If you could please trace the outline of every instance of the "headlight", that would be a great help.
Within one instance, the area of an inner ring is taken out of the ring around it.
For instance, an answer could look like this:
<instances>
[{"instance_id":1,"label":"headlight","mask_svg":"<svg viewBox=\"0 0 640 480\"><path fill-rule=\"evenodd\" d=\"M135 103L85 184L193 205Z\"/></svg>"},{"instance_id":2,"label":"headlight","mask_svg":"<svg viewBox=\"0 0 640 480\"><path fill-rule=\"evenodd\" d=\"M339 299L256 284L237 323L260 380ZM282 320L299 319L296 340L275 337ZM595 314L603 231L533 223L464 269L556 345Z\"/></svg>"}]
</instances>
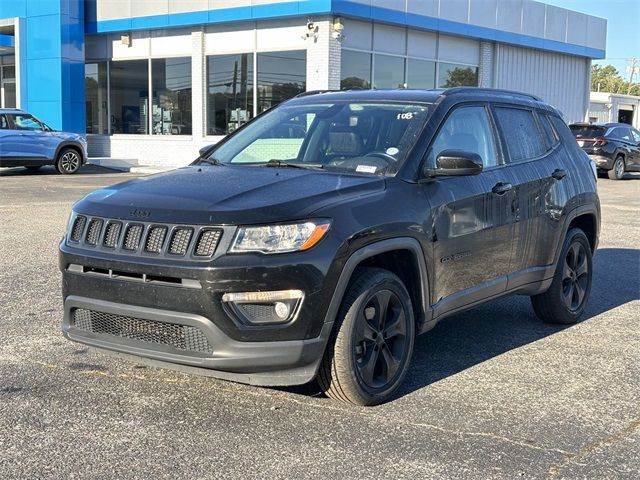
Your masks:
<instances>
[{"instance_id":1,"label":"headlight","mask_svg":"<svg viewBox=\"0 0 640 480\"><path fill-rule=\"evenodd\" d=\"M325 235L329 229L331 223L327 220L319 220L317 221L308 221L303 223L270 225L251 227L240 227L229 251L233 253L252 252L273 253L279 253L308 250L317 244Z\"/></svg>"}]
</instances>

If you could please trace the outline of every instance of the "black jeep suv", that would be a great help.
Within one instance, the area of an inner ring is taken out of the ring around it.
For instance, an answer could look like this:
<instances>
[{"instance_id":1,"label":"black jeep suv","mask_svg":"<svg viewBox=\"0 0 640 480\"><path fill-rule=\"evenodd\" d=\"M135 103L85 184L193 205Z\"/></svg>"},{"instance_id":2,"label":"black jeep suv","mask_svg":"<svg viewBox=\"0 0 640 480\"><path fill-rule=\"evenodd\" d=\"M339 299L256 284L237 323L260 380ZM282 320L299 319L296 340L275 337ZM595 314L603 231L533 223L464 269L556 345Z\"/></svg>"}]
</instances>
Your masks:
<instances>
[{"instance_id":1,"label":"black jeep suv","mask_svg":"<svg viewBox=\"0 0 640 480\"><path fill-rule=\"evenodd\" d=\"M351 91L304 94L264 113L206 151L190 166L95 191L74 205L60 253L65 313L62 332L71 340L135 356L137 360L257 385L294 385L316 380L329 397L368 406L388 400L402 383L410 363L415 336L432 328L440 319L507 294L531 295L534 312L543 320L568 324L576 322L585 309L591 288L593 251L597 248L600 220L595 170L554 108L529 95L484 89L458 88L446 90Z\"/></svg>"}]
</instances>

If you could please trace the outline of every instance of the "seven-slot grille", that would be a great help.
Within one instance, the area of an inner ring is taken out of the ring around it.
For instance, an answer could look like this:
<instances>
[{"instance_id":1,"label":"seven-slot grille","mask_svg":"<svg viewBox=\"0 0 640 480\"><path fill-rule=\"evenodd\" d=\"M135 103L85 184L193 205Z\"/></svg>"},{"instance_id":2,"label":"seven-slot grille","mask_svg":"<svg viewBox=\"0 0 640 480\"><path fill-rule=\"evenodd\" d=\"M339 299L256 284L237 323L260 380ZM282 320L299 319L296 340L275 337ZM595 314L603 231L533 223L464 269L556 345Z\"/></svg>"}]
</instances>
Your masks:
<instances>
[{"instance_id":1,"label":"seven-slot grille","mask_svg":"<svg viewBox=\"0 0 640 480\"><path fill-rule=\"evenodd\" d=\"M122 226L121 222L110 221L107 224L105 232L104 241L104 245L110 248L114 248L117 246L119 239Z\"/></svg>"},{"instance_id":2,"label":"seven-slot grille","mask_svg":"<svg viewBox=\"0 0 640 480\"><path fill-rule=\"evenodd\" d=\"M87 229L86 237L85 238L85 242L90 245L94 246L97 244L102 228L103 223L102 219L96 218L92 218Z\"/></svg>"},{"instance_id":3,"label":"seven-slot grille","mask_svg":"<svg viewBox=\"0 0 640 480\"><path fill-rule=\"evenodd\" d=\"M169 252L174 255L185 255L189 246L193 232L192 228L179 227L174 230L170 244Z\"/></svg>"},{"instance_id":4,"label":"seven-slot grille","mask_svg":"<svg viewBox=\"0 0 640 480\"><path fill-rule=\"evenodd\" d=\"M161 226L152 226L149 230L145 244L145 251L152 253L160 253L162 249L166 235L167 231L167 227Z\"/></svg>"},{"instance_id":5,"label":"seven-slot grille","mask_svg":"<svg viewBox=\"0 0 640 480\"><path fill-rule=\"evenodd\" d=\"M200 234L194 254L197 256L212 256L217 246L221 234L220 230L214 229L205 229Z\"/></svg>"},{"instance_id":6,"label":"seven-slot grille","mask_svg":"<svg viewBox=\"0 0 640 480\"><path fill-rule=\"evenodd\" d=\"M169 255L173 257L182 256L191 256L203 259L212 257L215 253L223 232L221 228L191 226L180 226L135 222L131 223L115 220L79 215L73 219L68 237L70 242L83 244L95 248L107 248L129 254Z\"/></svg>"},{"instance_id":7,"label":"seven-slot grille","mask_svg":"<svg viewBox=\"0 0 640 480\"><path fill-rule=\"evenodd\" d=\"M72 311L72 323L76 328L96 334L109 335L154 345L165 345L181 351L194 352L206 354L212 353L213 349L206 336L199 328L191 326L157 321L78 308Z\"/></svg>"}]
</instances>

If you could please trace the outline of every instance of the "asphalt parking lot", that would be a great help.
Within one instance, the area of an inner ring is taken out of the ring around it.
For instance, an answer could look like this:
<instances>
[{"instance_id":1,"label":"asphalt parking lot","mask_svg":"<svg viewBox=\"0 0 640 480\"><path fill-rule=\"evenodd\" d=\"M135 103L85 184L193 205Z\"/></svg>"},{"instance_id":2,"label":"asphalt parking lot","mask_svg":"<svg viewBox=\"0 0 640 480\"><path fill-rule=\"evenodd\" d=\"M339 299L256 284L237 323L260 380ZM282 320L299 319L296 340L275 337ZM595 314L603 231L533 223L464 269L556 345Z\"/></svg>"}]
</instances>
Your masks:
<instances>
[{"instance_id":1,"label":"asphalt parking lot","mask_svg":"<svg viewBox=\"0 0 640 480\"><path fill-rule=\"evenodd\" d=\"M56 251L73 201L94 189L134 177L91 167L74 176L58 176L49 167L35 174L12 168L0 172L0 478L430 478L639 478L640 454L640 174L628 175L626 181L599 180L603 222L591 300L583 322L568 328L542 324L535 318L527 297L510 297L447 319L428 334L419 338L407 383L398 399L376 408L352 408L300 389L263 389L140 366L64 340L60 332L62 309Z\"/></svg>"}]
</instances>

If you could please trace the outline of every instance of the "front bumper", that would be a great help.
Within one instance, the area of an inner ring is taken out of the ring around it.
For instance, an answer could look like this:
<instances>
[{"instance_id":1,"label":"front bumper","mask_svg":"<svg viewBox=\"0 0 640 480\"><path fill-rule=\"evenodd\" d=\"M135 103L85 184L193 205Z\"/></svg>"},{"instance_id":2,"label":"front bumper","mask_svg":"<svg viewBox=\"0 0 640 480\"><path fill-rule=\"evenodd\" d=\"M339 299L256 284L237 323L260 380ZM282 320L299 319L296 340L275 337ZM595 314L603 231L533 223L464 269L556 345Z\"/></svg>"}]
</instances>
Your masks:
<instances>
[{"instance_id":1,"label":"front bumper","mask_svg":"<svg viewBox=\"0 0 640 480\"><path fill-rule=\"evenodd\" d=\"M315 378L333 323L329 322L323 324L319 336L312 339L263 342L245 342L233 340L206 318L197 315L122 304L68 295L64 302L63 336L73 341L123 354L135 355L135 361L254 385L273 386L295 385L305 383ZM188 327L190 332L197 331L206 338L210 351L195 352L175 347L175 335L162 333L165 326ZM119 334L104 334L105 327L89 326L85 321L81 326L77 320L76 312L96 311L102 316L109 315L119 323ZM128 322L125 328L122 322ZM163 334L167 341L163 342Z\"/></svg>"}]
</instances>

